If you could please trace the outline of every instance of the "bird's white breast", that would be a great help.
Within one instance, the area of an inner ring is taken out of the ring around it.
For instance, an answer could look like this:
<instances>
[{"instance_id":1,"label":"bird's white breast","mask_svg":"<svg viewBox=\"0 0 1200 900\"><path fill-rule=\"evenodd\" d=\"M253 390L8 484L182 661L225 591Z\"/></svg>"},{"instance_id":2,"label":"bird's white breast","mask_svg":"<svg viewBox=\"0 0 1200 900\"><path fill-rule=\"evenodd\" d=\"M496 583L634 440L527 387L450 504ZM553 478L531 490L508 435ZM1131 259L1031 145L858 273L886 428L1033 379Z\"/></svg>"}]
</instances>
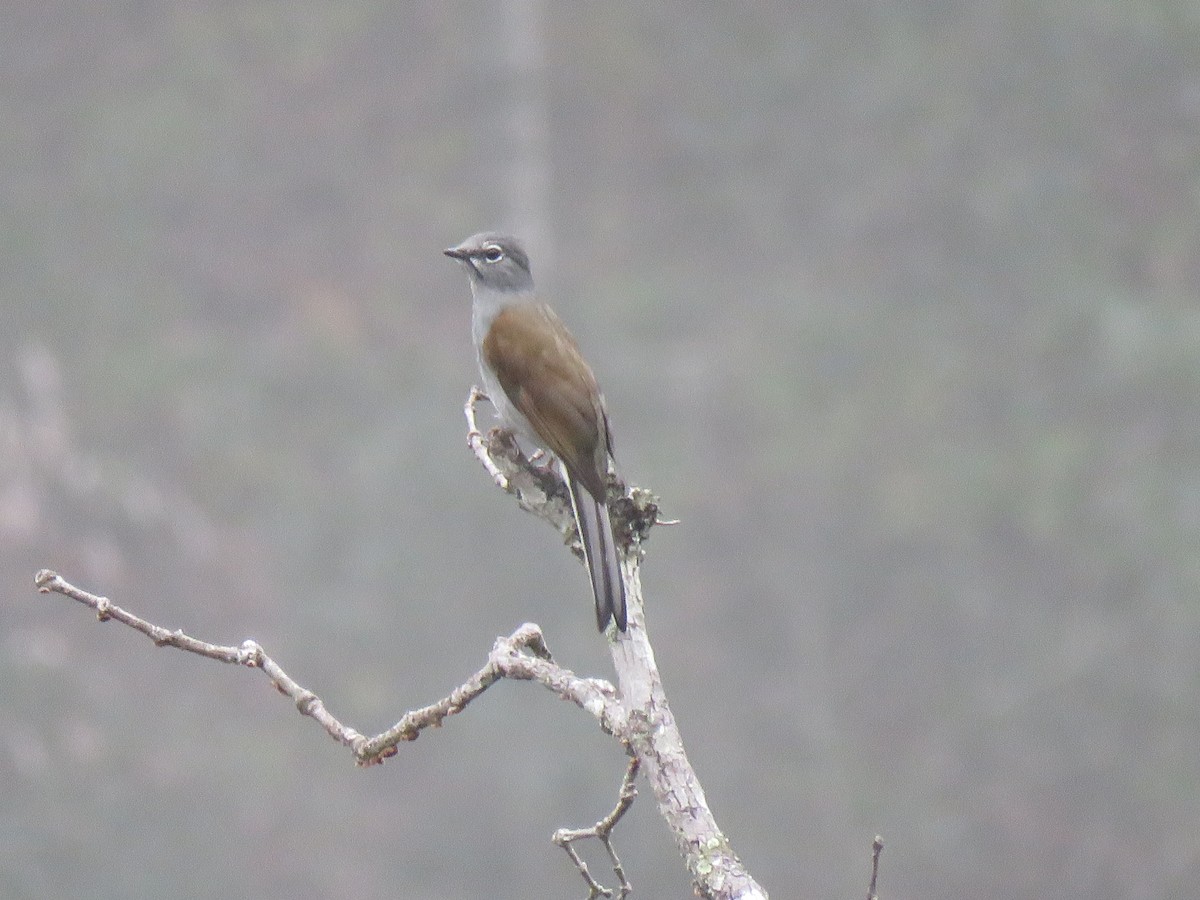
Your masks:
<instances>
[{"instance_id":1,"label":"bird's white breast","mask_svg":"<svg viewBox=\"0 0 1200 900\"><path fill-rule=\"evenodd\" d=\"M511 402L495 373L483 357L483 343L496 316L505 308L517 303L528 302L531 298L527 295L493 290L479 286L473 279L472 284L473 306L472 324L473 338L476 349L478 365L484 388L492 403L502 424L536 447L541 445L535 431L525 417Z\"/></svg>"}]
</instances>

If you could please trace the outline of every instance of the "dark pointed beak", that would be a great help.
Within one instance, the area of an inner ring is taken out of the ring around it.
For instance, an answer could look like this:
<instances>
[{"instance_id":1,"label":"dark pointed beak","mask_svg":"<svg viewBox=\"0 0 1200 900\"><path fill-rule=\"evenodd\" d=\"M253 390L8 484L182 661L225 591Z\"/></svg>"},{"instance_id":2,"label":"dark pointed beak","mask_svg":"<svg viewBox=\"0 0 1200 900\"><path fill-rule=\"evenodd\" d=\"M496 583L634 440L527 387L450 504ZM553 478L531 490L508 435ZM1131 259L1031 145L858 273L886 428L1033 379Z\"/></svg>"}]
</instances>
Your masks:
<instances>
[{"instance_id":1,"label":"dark pointed beak","mask_svg":"<svg viewBox=\"0 0 1200 900\"><path fill-rule=\"evenodd\" d=\"M448 248L442 251L446 256L460 260L464 260L468 259L470 255L470 251L460 244L459 246Z\"/></svg>"}]
</instances>

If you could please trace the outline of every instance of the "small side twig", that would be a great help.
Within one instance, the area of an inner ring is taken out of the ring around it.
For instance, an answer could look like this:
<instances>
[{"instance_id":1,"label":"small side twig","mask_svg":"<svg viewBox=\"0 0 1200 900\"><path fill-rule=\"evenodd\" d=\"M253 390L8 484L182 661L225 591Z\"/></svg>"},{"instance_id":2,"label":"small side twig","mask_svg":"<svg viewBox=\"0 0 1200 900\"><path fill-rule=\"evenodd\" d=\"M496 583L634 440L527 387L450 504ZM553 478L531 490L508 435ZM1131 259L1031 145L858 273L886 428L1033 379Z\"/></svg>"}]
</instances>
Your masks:
<instances>
[{"instance_id":1,"label":"small side twig","mask_svg":"<svg viewBox=\"0 0 1200 900\"><path fill-rule=\"evenodd\" d=\"M517 496L519 503L528 510L542 514L546 501L557 496L569 511L565 484L553 465L541 465L537 462L546 456L543 450L537 449L527 458L511 431L498 426L483 432L477 422L476 405L481 400L489 400L489 396L477 386L473 386L463 407L468 426L468 445L477 459L501 489Z\"/></svg>"},{"instance_id":2,"label":"small side twig","mask_svg":"<svg viewBox=\"0 0 1200 900\"><path fill-rule=\"evenodd\" d=\"M867 900L878 900L877 889L877 881L879 872L880 858L883 847L884 846L882 837L877 835L873 841L872 850L872 867Z\"/></svg>"},{"instance_id":3,"label":"small side twig","mask_svg":"<svg viewBox=\"0 0 1200 900\"><path fill-rule=\"evenodd\" d=\"M605 732L622 737L627 727L624 711L618 700L616 689L607 681L580 677L554 662L539 626L527 622L507 637L498 637L484 666L444 698L432 704L407 712L394 726L370 738L343 723L330 713L317 695L295 681L252 639L237 646L212 644L147 621L104 598L75 587L51 570L40 570L34 580L40 593L59 593L94 609L100 622L116 620L149 637L158 647L172 647L222 662L262 670L279 692L292 699L300 713L315 720L335 740L352 751L359 766L376 765L396 754L399 743L416 739L424 729L439 726L445 718L456 714L497 681L505 678L538 682L561 698L572 702L595 717Z\"/></svg>"},{"instance_id":4,"label":"small side twig","mask_svg":"<svg viewBox=\"0 0 1200 900\"><path fill-rule=\"evenodd\" d=\"M624 899L632 890L632 886L628 880L611 840L611 832L632 805L637 793L635 782L640 766L639 758L632 753L622 784L617 803L611 812L591 827L580 829L558 829L552 837L552 841L564 849L582 876L589 889L588 900L594 900L597 896L612 897L613 891L604 887L593 878L587 866L572 845L575 841L585 838L596 838L601 842L608 854L619 883L619 896Z\"/></svg>"},{"instance_id":5,"label":"small side twig","mask_svg":"<svg viewBox=\"0 0 1200 900\"><path fill-rule=\"evenodd\" d=\"M468 423L468 445L474 454L500 488L506 491L511 491L511 485L508 477L500 469L493 460L488 451L488 442L484 435L479 429L476 421L475 406L481 400L489 399L487 394L477 386L472 386L464 410Z\"/></svg>"}]
</instances>

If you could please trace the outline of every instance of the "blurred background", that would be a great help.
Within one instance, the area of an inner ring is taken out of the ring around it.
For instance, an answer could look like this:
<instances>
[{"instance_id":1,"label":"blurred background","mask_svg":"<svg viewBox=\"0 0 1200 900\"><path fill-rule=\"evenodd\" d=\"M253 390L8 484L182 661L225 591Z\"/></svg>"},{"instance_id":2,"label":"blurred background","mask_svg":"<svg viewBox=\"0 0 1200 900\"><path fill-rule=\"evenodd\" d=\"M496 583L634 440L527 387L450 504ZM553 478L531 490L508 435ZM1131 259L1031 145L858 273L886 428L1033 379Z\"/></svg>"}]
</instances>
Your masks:
<instances>
[{"instance_id":1,"label":"blurred background","mask_svg":"<svg viewBox=\"0 0 1200 900\"><path fill-rule=\"evenodd\" d=\"M488 226L526 235L540 285L578 336L607 394L622 473L656 492L681 526L653 532L643 570L651 636L693 762L732 844L773 897L864 895L874 834L886 839L880 888L884 898L1184 897L1200 875L1200 423L1200 7L1192 0L989 0L733 4L270 2L12 2L0 11L0 669L0 887L3 897L520 898L584 893L551 831L591 823L612 805L625 759L588 717L529 685L498 685L466 714L367 771L254 675L163 649L59 596L37 596L32 577L44 565L156 622L223 644L254 637L347 723L370 733L443 694L483 663L494 636L536 619L561 662L582 673L612 676L582 570L550 530L497 491L466 449L462 404L475 376L466 276L439 249ZM689 897L691 886L649 797L622 823L618 844L639 897Z\"/></svg>"}]
</instances>

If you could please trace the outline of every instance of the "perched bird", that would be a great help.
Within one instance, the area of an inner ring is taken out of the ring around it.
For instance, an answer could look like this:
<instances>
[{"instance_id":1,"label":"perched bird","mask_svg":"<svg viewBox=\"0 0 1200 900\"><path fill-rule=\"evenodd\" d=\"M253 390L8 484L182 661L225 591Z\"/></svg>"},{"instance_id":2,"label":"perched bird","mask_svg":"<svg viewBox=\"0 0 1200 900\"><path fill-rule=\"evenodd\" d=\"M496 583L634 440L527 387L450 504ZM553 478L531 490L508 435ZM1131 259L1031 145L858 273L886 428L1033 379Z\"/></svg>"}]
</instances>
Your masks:
<instances>
[{"instance_id":1,"label":"perched bird","mask_svg":"<svg viewBox=\"0 0 1200 900\"><path fill-rule=\"evenodd\" d=\"M612 446L605 404L594 374L581 355L577 343L558 316L535 293L528 255L516 239L496 233L479 233L443 253L462 262L468 271L473 299L473 336L484 387L504 426L558 457L569 490L593 593L598 627L603 632L611 619L622 632L627 627L626 596L606 498L606 485Z\"/></svg>"}]
</instances>

